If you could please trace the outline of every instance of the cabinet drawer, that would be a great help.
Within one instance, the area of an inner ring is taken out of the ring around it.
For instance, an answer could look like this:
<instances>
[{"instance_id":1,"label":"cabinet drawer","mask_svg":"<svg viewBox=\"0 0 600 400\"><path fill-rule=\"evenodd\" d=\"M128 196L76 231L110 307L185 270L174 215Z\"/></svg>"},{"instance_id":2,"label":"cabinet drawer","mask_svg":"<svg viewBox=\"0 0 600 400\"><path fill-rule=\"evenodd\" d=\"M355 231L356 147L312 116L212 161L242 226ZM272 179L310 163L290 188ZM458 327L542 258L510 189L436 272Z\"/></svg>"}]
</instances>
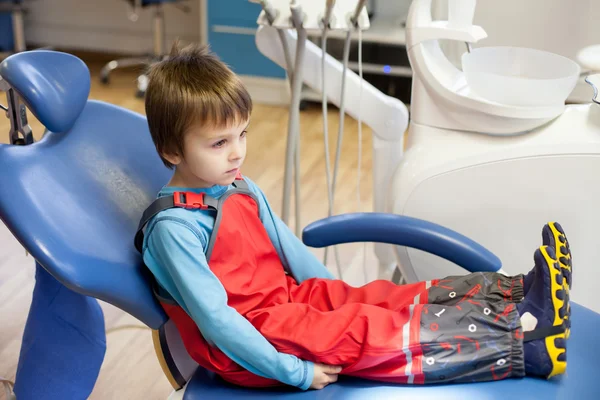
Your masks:
<instances>
[{"instance_id":1,"label":"cabinet drawer","mask_svg":"<svg viewBox=\"0 0 600 400\"><path fill-rule=\"evenodd\" d=\"M256 3L251 3L247 0L209 0L207 5L208 19L209 26L216 25L223 25L254 28L257 27L256 21L262 9L261 5Z\"/></svg>"},{"instance_id":2,"label":"cabinet drawer","mask_svg":"<svg viewBox=\"0 0 600 400\"><path fill-rule=\"evenodd\" d=\"M216 33L212 27L210 28L208 41L212 51L218 55L236 74L250 75L273 78L285 78L285 70L273 62L261 53L256 46L254 30L248 30L247 33L235 33L240 31L234 27L218 26ZM230 28L233 33L224 32Z\"/></svg>"}]
</instances>

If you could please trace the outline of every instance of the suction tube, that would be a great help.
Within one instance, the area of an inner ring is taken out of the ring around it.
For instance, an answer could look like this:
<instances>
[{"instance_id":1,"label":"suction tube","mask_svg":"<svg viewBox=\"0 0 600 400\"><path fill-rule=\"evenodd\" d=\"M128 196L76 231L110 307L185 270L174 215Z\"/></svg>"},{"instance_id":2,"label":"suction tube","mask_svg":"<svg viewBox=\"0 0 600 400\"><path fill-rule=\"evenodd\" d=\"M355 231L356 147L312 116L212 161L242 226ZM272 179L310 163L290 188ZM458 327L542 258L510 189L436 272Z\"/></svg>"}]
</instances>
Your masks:
<instances>
[{"instance_id":1,"label":"suction tube","mask_svg":"<svg viewBox=\"0 0 600 400\"><path fill-rule=\"evenodd\" d=\"M326 5L325 17L323 19L323 26L321 42L322 54L322 90L322 101L324 148L325 154L326 175L328 195L328 217L333 214L334 189L331 182L331 178L329 148L328 123L328 117L327 113L328 107L328 103L326 93L326 63L327 33L329 28L331 13L335 4L335 0L327 0ZM344 278L341 270L341 263L338 250L335 246L334 251L339 280ZM327 265L328 253L329 247L325 247L323 263Z\"/></svg>"},{"instance_id":2,"label":"suction tube","mask_svg":"<svg viewBox=\"0 0 600 400\"><path fill-rule=\"evenodd\" d=\"M292 164L295 162L296 184L296 216L295 233L299 237L301 233L300 209L299 205L301 201L300 187L299 148L299 132L300 128L299 117L299 112L302 83L302 67L307 36L306 30L302 27L302 10L300 5L294 0L290 6L294 24L298 34L295 63L291 88L292 96L289 112L288 129L288 137L286 149L286 163L284 175L284 187L283 202L282 219L286 225L289 221L289 207L291 187Z\"/></svg>"},{"instance_id":3,"label":"suction tube","mask_svg":"<svg viewBox=\"0 0 600 400\"><path fill-rule=\"evenodd\" d=\"M336 152L332 185L332 202L334 204L337 175L344 131L345 109L345 91L346 75L348 67L349 55L351 40L351 36L352 32L349 30L346 36L344 45L343 56L343 64L342 77L341 92L339 112L339 125Z\"/></svg>"},{"instance_id":4,"label":"suction tube","mask_svg":"<svg viewBox=\"0 0 600 400\"><path fill-rule=\"evenodd\" d=\"M359 0L354 13L350 18L351 27L348 31L345 39L343 53L343 64L341 90L339 113L339 126L334 167L333 178L330 186L329 183L329 163L326 97L325 92L325 67L326 39L327 25L324 24L322 43L323 55L322 59L323 81L323 106L324 134L329 193L329 217L333 216L333 207L335 200L335 196L336 184L344 132L345 110L345 97L346 75L348 67L352 30L354 28L359 30L359 76L361 80L361 90L358 97L362 100L362 37L358 21L358 17L366 2L365 0ZM358 131L359 135L358 156L357 196L359 212L361 207L360 194L360 172L362 157L362 122L360 118L360 107L359 105ZM334 247L336 262L340 279L342 279L341 264L337 248ZM365 279L367 279L366 272L366 243L363 248L363 268ZM327 247L325 250L324 263L327 263Z\"/></svg>"},{"instance_id":5,"label":"suction tube","mask_svg":"<svg viewBox=\"0 0 600 400\"><path fill-rule=\"evenodd\" d=\"M299 108L299 99L297 107L295 107L296 102L292 100L289 111L288 132L288 151L290 142L293 138L293 152L295 167L295 199L296 235L300 236L301 218L301 210L300 205L301 201L300 180L300 148L299 125L299 116L296 117L296 125L292 127L294 117L292 116ZM294 87L294 68L285 34L282 29L277 29L278 35L282 44L290 89L293 97L295 92ZM290 178L291 172L284 178L283 220L287 225L289 222L289 204ZM272 7L268 1L261 0L260 3L270 24L273 24L278 12ZM291 171L291 157L286 157L286 171ZM300 13L296 12L297 19L301 21Z\"/></svg>"},{"instance_id":6,"label":"suction tube","mask_svg":"<svg viewBox=\"0 0 600 400\"><path fill-rule=\"evenodd\" d=\"M363 82L362 59L362 30L358 26L358 70L360 82L361 82L359 92L359 107L357 119L358 121L358 143L357 190L357 212L361 212L361 192L360 188L362 159L362 129L361 106ZM363 242L363 276L366 284L368 281L366 254L367 246L365 242Z\"/></svg>"},{"instance_id":7,"label":"suction tube","mask_svg":"<svg viewBox=\"0 0 600 400\"><path fill-rule=\"evenodd\" d=\"M293 80L293 66L287 40L285 38L285 33L281 29L277 29L277 32L283 47L287 73L288 73L288 80L291 88ZM272 25L277 15L276 11L270 4L270 3L264 0L261 0L260 3L264 11L267 18L268 22Z\"/></svg>"}]
</instances>

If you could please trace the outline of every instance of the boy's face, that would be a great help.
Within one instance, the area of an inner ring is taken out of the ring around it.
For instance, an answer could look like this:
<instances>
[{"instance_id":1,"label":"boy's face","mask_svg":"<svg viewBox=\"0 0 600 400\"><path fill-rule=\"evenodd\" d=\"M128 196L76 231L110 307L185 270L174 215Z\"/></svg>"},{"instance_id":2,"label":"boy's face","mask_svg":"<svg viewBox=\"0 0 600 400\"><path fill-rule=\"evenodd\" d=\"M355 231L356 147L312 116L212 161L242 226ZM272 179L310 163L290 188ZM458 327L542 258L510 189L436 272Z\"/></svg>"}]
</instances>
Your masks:
<instances>
[{"instance_id":1,"label":"boy's face","mask_svg":"<svg viewBox=\"0 0 600 400\"><path fill-rule=\"evenodd\" d=\"M176 171L171 182L171 186L200 187L210 187L214 185L228 185L233 182L245 158L246 152L246 132L249 121L242 121L241 123L225 128L212 128L208 129L199 125L192 126L186 133L184 139L184 151L183 158L179 155L173 156L164 155L168 160L176 166Z\"/></svg>"}]
</instances>

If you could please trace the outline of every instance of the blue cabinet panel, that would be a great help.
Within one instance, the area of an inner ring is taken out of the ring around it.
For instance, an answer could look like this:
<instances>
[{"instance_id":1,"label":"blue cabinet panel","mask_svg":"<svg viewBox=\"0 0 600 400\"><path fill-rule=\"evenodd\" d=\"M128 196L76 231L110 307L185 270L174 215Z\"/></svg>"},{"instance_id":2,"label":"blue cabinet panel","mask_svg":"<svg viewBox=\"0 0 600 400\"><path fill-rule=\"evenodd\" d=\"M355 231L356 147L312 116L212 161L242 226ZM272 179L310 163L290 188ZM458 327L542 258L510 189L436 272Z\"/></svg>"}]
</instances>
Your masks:
<instances>
[{"instance_id":1,"label":"blue cabinet panel","mask_svg":"<svg viewBox=\"0 0 600 400\"><path fill-rule=\"evenodd\" d=\"M208 41L212 50L238 74L285 79L285 70L270 60L259 51L255 43L255 36L252 32L259 28L256 22L262 8L259 4L250 2L246 0L207 0ZM230 29L233 32L225 32Z\"/></svg>"},{"instance_id":2,"label":"blue cabinet panel","mask_svg":"<svg viewBox=\"0 0 600 400\"><path fill-rule=\"evenodd\" d=\"M14 51L14 42L12 20L12 15L8 12L0 13L0 51L5 52L10 52Z\"/></svg>"},{"instance_id":3,"label":"blue cabinet panel","mask_svg":"<svg viewBox=\"0 0 600 400\"><path fill-rule=\"evenodd\" d=\"M246 0L208 0L208 7L209 25L224 25L241 27L256 28L257 26L256 21L262 9L260 4L250 2Z\"/></svg>"},{"instance_id":4,"label":"blue cabinet panel","mask_svg":"<svg viewBox=\"0 0 600 400\"><path fill-rule=\"evenodd\" d=\"M255 35L250 35L233 33L209 32L209 43L213 52L214 52L238 74L259 76L273 78L285 78L285 70L273 62L261 53L256 46L255 41Z\"/></svg>"}]
</instances>

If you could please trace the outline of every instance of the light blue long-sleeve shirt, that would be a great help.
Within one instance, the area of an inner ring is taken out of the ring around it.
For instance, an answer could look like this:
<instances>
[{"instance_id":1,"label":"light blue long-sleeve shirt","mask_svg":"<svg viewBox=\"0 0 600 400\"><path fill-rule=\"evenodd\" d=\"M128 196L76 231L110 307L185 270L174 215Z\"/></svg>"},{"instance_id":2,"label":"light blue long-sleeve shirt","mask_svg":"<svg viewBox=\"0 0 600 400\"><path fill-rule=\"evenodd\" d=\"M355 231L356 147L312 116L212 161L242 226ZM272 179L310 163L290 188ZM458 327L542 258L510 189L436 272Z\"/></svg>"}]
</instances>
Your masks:
<instances>
[{"instance_id":1,"label":"light blue long-sleeve shirt","mask_svg":"<svg viewBox=\"0 0 600 400\"><path fill-rule=\"evenodd\" d=\"M278 352L256 329L252 324L227 303L227 295L222 284L209 268L205 255L214 224L214 212L199 210L187 210L180 208L172 208L162 212L148 222L143 247L143 259L157 281L192 318L207 341L217 347L236 363L257 375L306 390L312 382L314 374L314 364L292 355ZM264 194L253 181L245 177L251 192L255 194L259 202L260 217L284 267L299 282L315 277L334 279L332 275L326 268L273 212ZM172 195L176 191L203 192L217 199L234 187L230 185L199 189L164 187L158 196Z\"/></svg>"}]
</instances>

